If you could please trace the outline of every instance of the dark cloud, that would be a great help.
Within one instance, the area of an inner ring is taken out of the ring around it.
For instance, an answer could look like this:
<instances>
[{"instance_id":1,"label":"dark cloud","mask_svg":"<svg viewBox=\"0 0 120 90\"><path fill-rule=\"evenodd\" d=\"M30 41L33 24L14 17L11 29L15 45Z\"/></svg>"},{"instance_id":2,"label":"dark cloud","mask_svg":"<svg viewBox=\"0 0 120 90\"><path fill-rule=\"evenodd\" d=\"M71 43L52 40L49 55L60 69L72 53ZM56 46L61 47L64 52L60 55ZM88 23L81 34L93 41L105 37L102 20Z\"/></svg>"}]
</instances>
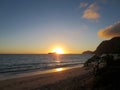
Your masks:
<instances>
[{"instance_id":1,"label":"dark cloud","mask_svg":"<svg viewBox=\"0 0 120 90\"><path fill-rule=\"evenodd\" d=\"M103 29L101 29L98 33L98 35L102 38L106 38L106 39L115 37L120 36L120 21L118 21L118 22Z\"/></svg>"}]
</instances>

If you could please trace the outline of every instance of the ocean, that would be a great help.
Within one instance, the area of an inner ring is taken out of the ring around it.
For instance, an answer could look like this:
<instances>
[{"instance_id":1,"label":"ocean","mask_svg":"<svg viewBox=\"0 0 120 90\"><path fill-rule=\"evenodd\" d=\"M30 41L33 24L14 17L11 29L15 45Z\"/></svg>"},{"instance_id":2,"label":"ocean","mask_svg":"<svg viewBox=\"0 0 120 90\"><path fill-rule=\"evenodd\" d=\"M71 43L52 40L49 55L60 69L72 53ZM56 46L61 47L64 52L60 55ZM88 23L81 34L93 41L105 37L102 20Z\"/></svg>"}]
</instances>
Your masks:
<instances>
[{"instance_id":1,"label":"ocean","mask_svg":"<svg viewBox=\"0 0 120 90\"><path fill-rule=\"evenodd\" d=\"M37 72L35 71L39 72L37 71L43 72L47 70L58 68L65 67L71 67L79 65L83 65L83 63L91 57L94 55L90 54L62 54L58 55L44 54L0 54L0 80L5 79L7 79L11 77L18 76L28 73Z\"/></svg>"}]
</instances>

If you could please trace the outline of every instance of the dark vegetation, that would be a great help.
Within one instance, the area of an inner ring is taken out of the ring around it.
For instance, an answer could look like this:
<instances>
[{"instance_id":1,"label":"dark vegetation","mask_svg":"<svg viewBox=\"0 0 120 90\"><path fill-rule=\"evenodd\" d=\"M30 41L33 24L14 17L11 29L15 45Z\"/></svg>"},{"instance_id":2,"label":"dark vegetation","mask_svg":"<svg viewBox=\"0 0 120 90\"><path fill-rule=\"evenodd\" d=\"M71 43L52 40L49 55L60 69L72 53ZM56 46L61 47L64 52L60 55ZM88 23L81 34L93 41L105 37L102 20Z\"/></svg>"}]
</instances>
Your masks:
<instances>
[{"instance_id":1,"label":"dark vegetation","mask_svg":"<svg viewBox=\"0 0 120 90\"><path fill-rule=\"evenodd\" d=\"M99 70L99 72L95 78L93 89L94 90L120 90L120 60L114 60L116 61L112 60L114 61L109 62L109 64L108 64L103 68Z\"/></svg>"},{"instance_id":2,"label":"dark vegetation","mask_svg":"<svg viewBox=\"0 0 120 90\"><path fill-rule=\"evenodd\" d=\"M115 59L114 60L113 55L107 55L103 57L100 58L99 56L95 55L85 63L85 66L89 67L90 65L90 68L93 68L94 81L91 83L93 83L93 87L89 90L120 90L120 59ZM93 63L94 61L94 65ZM103 63L103 67L102 65Z\"/></svg>"},{"instance_id":3,"label":"dark vegetation","mask_svg":"<svg viewBox=\"0 0 120 90\"><path fill-rule=\"evenodd\" d=\"M94 56L87 60L84 64L86 66L87 66L93 62L97 62L100 58L99 56L95 55Z\"/></svg>"}]
</instances>

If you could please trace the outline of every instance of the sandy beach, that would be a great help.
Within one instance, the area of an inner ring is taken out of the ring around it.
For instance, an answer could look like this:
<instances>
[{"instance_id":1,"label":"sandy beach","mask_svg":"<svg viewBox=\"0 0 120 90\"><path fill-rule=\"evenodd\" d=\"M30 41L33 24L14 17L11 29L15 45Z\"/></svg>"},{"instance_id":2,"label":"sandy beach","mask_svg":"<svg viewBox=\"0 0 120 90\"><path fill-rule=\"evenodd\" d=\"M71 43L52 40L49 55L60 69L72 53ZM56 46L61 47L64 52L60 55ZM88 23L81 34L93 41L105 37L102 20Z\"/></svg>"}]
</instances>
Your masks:
<instances>
[{"instance_id":1,"label":"sandy beach","mask_svg":"<svg viewBox=\"0 0 120 90\"><path fill-rule=\"evenodd\" d=\"M90 90L90 87L88 87L92 85L90 85L89 81L91 82L93 75L92 77L91 70L89 69L84 68L86 67L77 67L75 68L74 68L66 70L60 71L62 70L55 72L49 73L37 75L33 75L25 77L22 77L10 79L0 81L0 90L76 90L78 89L87 87L88 89L85 90ZM89 82L89 85L86 84L88 84Z\"/></svg>"}]
</instances>

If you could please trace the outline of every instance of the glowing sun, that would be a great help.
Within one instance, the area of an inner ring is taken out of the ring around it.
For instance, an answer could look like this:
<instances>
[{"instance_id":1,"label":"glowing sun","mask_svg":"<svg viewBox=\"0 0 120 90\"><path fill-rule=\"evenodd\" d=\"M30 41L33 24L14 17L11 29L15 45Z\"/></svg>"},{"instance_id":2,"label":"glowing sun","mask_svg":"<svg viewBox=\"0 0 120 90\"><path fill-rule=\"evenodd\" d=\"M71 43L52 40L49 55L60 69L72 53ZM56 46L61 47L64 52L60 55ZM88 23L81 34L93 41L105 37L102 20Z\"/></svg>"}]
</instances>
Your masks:
<instances>
[{"instance_id":1,"label":"glowing sun","mask_svg":"<svg viewBox=\"0 0 120 90\"><path fill-rule=\"evenodd\" d=\"M53 51L54 52L58 54L64 54L64 53L63 49L58 47L59 48L54 48Z\"/></svg>"}]
</instances>

